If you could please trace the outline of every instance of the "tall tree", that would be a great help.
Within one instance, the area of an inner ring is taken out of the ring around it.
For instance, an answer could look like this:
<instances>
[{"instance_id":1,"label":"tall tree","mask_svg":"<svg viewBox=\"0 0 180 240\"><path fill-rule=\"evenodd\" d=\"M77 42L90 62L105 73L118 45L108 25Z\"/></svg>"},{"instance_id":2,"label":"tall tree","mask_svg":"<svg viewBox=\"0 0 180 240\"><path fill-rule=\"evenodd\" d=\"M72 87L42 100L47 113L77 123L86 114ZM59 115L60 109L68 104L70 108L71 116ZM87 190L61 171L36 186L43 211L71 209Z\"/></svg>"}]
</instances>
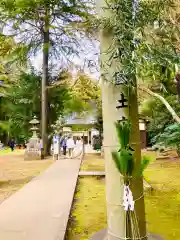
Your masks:
<instances>
[{"instance_id":1,"label":"tall tree","mask_svg":"<svg viewBox=\"0 0 180 240\"><path fill-rule=\"evenodd\" d=\"M47 94L48 78L48 73L50 57L60 57L63 66L64 60L73 57L71 56L77 53L80 46L79 41L82 32L77 33L77 25L87 21L90 15L88 10L91 10L91 1L87 5L85 0L74 1L70 0L66 1L52 0L32 0L28 1L18 0L2 0L0 4L0 10L1 24L11 35L16 36L16 40L20 43L20 47L15 50L23 57L32 54L36 54L39 50L43 52L43 73L41 91L42 89L42 117L41 121L42 125L42 136L44 152L45 156L47 153L47 142L48 112L48 98Z\"/></svg>"},{"instance_id":2,"label":"tall tree","mask_svg":"<svg viewBox=\"0 0 180 240\"><path fill-rule=\"evenodd\" d=\"M77 99L79 99L84 106L84 108L85 110L95 108L97 109L98 105L100 101L100 87L98 86L98 82L91 77L86 74L82 72L79 72L76 77L74 83L72 87L73 92Z\"/></svg>"}]
</instances>

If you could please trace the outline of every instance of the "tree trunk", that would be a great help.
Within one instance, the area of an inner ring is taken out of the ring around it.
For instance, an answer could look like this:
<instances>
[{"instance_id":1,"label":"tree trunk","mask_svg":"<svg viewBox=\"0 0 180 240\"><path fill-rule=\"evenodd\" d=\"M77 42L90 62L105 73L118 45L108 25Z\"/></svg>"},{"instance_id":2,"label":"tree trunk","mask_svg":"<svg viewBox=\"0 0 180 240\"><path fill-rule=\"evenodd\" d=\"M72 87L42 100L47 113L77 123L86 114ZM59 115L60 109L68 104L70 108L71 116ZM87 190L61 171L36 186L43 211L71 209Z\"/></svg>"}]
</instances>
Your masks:
<instances>
[{"instance_id":1,"label":"tree trunk","mask_svg":"<svg viewBox=\"0 0 180 240\"><path fill-rule=\"evenodd\" d=\"M130 95L129 98L129 103L128 103L130 107L129 110L129 118L131 122L131 129L132 127L131 133L131 137L130 142L131 146L135 151L135 160L136 168L139 168L141 163L141 143L139 127L138 105L137 96L137 88L133 88L133 90ZM144 199L143 178L141 175L140 177L134 178L132 182L132 191L134 200L138 199L135 203L135 211L137 219L140 236L142 238L146 240L148 238L144 238L145 235L146 237L146 229L145 210Z\"/></svg>"},{"instance_id":2,"label":"tree trunk","mask_svg":"<svg viewBox=\"0 0 180 240\"><path fill-rule=\"evenodd\" d=\"M47 145L47 154L50 155L51 155L51 146L53 137L52 136L48 138Z\"/></svg>"},{"instance_id":3,"label":"tree trunk","mask_svg":"<svg viewBox=\"0 0 180 240\"><path fill-rule=\"evenodd\" d=\"M127 237L126 220L126 213L122 205L123 201L123 189L124 179L118 171L111 156L112 151L117 151L119 148L115 124L118 120L122 120L123 117L131 119L132 127L131 144L135 151L136 166L139 166L141 159L139 123L138 114L137 95L135 90L128 101L128 108L119 108L117 111L118 100L121 100L121 94L123 94L126 100L128 97L123 85L116 86L111 83L115 70L116 63L109 66L109 61L110 55L108 54L112 41L112 36L106 35L102 32L100 35L101 61L101 73L102 79L101 83L102 95L103 124L104 132L104 152L105 160L106 182L107 215L108 221L107 239L110 240L124 239ZM141 239L141 237L146 240L146 231L145 214L143 192L143 179L141 177L132 180L132 191L135 200L141 198L135 202L135 211ZM107 8L105 9L106 5L105 0L97 0L96 3L99 11L99 15L105 17L110 14Z\"/></svg>"},{"instance_id":4,"label":"tree trunk","mask_svg":"<svg viewBox=\"0 0 180 240\"><path fill-rule=\"evenodd\" d=\"M48 70L49 52L49 28L48 24L45 19L44 36L43 55L43 67L42 86L42 107L41 105L42 111L41 115L42 127L42 139L43 151L43 155L46 156L48 155L48 91Z\"/></svg>"}]
</instances>

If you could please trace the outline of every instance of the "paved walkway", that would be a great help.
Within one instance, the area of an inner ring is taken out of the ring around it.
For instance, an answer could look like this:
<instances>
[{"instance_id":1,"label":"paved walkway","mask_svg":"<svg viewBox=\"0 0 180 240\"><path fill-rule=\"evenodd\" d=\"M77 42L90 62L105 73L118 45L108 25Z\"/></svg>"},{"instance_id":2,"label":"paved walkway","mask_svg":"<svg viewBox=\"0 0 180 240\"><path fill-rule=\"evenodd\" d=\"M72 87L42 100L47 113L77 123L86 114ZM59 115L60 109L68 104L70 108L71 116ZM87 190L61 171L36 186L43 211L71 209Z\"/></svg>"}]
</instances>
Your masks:
<instances>
[{"instance_id":1,"label":"paved walkway","mask_svg":"<svg viewBox=\"0 0 180 240\"><path fill-rule=\"evenodd\" d=\"M0 240L63 240L65 233L69 215L72 203L80 165L80 160L70 160L61 160L57 161L41 175L33 180L20 190L0 205Z\"/></svg>"}]
</instances>

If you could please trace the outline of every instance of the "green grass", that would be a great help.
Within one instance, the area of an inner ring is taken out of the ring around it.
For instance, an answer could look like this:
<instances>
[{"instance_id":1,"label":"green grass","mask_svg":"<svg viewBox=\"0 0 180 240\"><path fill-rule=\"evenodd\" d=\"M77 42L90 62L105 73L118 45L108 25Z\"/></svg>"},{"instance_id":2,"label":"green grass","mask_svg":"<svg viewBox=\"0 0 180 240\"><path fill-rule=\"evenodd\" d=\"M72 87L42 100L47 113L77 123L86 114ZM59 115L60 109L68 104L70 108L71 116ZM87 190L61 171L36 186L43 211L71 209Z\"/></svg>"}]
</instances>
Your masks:
<instances>
[{"instance_id":1,"label":"green grass","mask_svg":"<svg viewBox=\"0 0 180 240\"><path fill-rule=\"evenodd\" d=\"M12 152L11 151L11 149L9 148L1 150L0 149L0 154L4 154Z\"/></svg>"},{"instance_id":2,"label":"green grass","mask_svg":"<svg viewBox=\"0 0 180 240\"><path fill-rule=\"evenodd\" d=\"M68 235L67 240L83 240L87 239L94 233L102 229L106 226L106 216L105 193L105 187L103 182L95 177L87 177L85 178L80 178L78 187L77 192L75 198L74 209L72 212L72 218L69 225L68 231Z\"/></svg>"},{"instance_id":3,"label":"green grass","mask_svg":"<svg viewBox=\"0 0 180 240\"><path fill-rule=\"evenodd\" d=\"M10 148L5 149L1 150L0 151L0 155L9 154L11 154L20 153L24 151L21 149L16 149L12 152Z\"/></svg>"},{"instance_id":4,"label":"green grass","mask_svg":"<svg viewBox=\"0 0 180 240\"><path fill-rule=\"evenodd\" d=\"M180 239L180 227L179 229L180 217L179 213L180 211L180 162L175 162L161 161L151 164L145 173L145 176L155 189L152 195L147 195L145 199L146 208L147 216L148 228L150 232L157 233L161 235L167 240Z\"/></svg>"},{"instance_id":5,"label":"green grass","mask_svg":"<svg viewBox=\"0 0 180 240\"><path fill-rule=\"evenodd\" d=\"M180 162L164 161L161 160L157 161L153 160L148 168L145 172L145 177L151 184L154 188L154 192L145 194L146 214L148 231L153 233L160 234L165 240L180 239L180 227L179 229L180 217ZM106 226L106 214L105 191L105 185L102 180L96 179L98 178L88 177L80 179L78 187L78 191L76 195L76 199L72 213L73 217L73 221L71 221L68 232L68 240L84 240L89 238L94 233ZM83 166L82 165L83 170L96 171L103 170L103 159L96 156L92 157L92 156L85 160ZM151 152L150 154L152 158L155 158L156 154Z\"/></svg>"},{"instance_id":6,"label":"green grass","mask_svg":"<svg viewBox=\"0 0 180 240\"><path fill-rule=\"evenodd\" d=\"M87 154L85 157L81 166L81 171L103 171L104 173L105 169L105 162L103 157L101 157L100 153L96 153L98 154ZM150 156L153 162L156 158L156 153L154 152L148 152L144 151L143 150L142 155L146 155Z\"/></svg>"},{"instance_id":7,"label":"green grass","mask_svg":"<svg viewBox=\"0 0 180 240\"><path fill-rule=\"evenodd\" d=\"M88 154L90 155L86 155L81 166L81 171L105 171L105 163L103 157L100 156L100 154Z\"/></svg>"}]
</instances>

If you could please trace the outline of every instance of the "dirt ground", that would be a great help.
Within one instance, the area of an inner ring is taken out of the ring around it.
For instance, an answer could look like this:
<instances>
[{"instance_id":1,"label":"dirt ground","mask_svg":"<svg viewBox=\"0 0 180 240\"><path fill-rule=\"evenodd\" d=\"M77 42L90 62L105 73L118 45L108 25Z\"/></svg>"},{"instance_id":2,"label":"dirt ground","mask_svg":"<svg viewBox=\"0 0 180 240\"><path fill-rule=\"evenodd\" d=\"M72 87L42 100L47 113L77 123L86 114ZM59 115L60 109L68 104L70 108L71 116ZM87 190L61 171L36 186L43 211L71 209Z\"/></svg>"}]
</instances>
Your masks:
<instances>
[{"instance_id":1,"label":"dirt ground","mask_svg":"<svg viewBox=\"0 0 180 240\"><path fill-rule=\"evenodd\" d=\"M3 151L0 155L0 203L1 203L11 195L18 190L25 184L27 183L42 172L49 166L54 162L51 160L29 161L24 161L24 160L23 156L24 152L23 150L16 150L15 152L11 153L3 153Z\"/></svg>"}]
</instances>

